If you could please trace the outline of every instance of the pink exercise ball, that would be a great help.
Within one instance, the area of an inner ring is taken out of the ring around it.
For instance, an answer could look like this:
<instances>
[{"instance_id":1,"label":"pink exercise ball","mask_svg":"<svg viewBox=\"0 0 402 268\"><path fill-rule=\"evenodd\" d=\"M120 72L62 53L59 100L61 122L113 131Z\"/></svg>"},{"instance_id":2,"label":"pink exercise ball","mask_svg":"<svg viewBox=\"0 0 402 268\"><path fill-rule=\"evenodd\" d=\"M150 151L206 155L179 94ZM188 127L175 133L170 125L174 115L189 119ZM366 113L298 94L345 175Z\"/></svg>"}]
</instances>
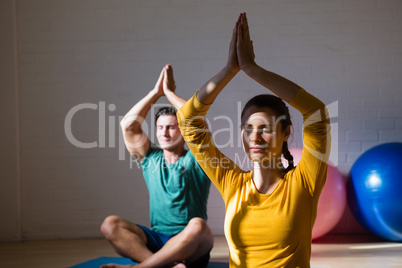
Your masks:
<instances>
[{"instance_id":1,"label":"pink exercise ball","mask_svg":"<svg viewBox=\"0 0 402 268\"><path fill-rule=\"evenodd\" d=\"M346 205L347 200L345 183L343 177L337 168L330 163L329 162L327 174L326 182L319 199L317 213L317 217L312 232L312 239L318 238L326 234L333 229L340 220L343 215ZM296 148L288 149L293 156L295 167L300 160L302 155L302 149ZM284 165L287 166L287 161L284 159Z\"/></svg>"}]
</instances>

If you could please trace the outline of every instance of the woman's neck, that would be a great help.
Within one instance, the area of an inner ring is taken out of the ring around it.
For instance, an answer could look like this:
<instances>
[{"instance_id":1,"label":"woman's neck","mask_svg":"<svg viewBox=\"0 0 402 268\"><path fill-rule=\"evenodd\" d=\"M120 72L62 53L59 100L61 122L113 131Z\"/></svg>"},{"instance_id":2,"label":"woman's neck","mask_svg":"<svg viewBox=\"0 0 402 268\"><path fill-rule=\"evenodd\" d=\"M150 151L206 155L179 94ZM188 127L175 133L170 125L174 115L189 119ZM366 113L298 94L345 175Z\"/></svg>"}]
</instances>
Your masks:
<instances>
[{"instance_id":1,"label":"woman's neck","mask_svg":"<svg viewBox=\"0 0 402 268\"><path fill-rule=\"evenodd\" d=\"M282 178L284 169L281 163L277 165L271 166L265 163L261 162L253 162L253 180L256 187L259 192L263 194L269 194L273 192L277 185L280 179ZM279 158L277 161L281 161Z\"/></svg>"}]
</instances>

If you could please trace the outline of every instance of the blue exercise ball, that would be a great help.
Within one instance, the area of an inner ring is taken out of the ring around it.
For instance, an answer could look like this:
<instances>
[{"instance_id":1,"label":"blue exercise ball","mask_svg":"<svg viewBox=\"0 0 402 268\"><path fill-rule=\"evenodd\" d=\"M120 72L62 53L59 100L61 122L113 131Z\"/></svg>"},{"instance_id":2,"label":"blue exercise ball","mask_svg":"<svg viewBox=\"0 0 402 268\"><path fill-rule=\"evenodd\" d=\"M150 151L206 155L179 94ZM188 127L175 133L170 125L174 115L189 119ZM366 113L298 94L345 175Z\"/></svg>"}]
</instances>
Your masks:
<instances>
[{"instance_id":1,"label":"blue exercise ball","mask_svg":"<svg viewBox=\"0 0 402 268\"><path fill-rule=\"evenodd\" d=\"M387 143L375 147L362 154L356 161L352 167L351 172L351 177L347 184L348 196L348 202L352 212L359 222L365 227L373 233L387 240L402 242L402 175L401 171L402 161L402 143Z\"/></svg>"}]
</instances>

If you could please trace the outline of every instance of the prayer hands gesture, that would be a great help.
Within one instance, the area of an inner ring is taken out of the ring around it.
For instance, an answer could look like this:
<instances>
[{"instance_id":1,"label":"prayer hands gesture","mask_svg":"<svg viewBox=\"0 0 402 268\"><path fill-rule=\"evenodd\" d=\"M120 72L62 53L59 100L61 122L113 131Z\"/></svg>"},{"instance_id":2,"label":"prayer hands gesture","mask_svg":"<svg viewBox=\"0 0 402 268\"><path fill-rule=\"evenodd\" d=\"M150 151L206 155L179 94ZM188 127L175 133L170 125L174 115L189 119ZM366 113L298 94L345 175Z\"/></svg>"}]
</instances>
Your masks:
<instances>
[{"instance_id":1,"label":"prayer hands gesture","mask_svg":"<svg viewBox=\"0 0 402 268\"><path fill-rule=\"evenodd\" d=\"M254 60L255 58L252 39L251 41L246 13L241 13L238 20L237 41L237 49L238 63L241 69L244 70L248 67L252 66L256 64Z\"/></svg>"},{"instance_id":2,"label":"prayer hands gesture","mask_svg":"<svg viewBox=\"0 0 402 268\"><path fill-rule=\"evenodd\" d=\"M176 84L173 75L173 69L171 65L169 64L167 64L164 68L164 72L163 87L163 91L166 96L169 92L173 92L174 93L176 89Z\"/></svg>"},{"instance_id":3,"label":"prayer hands gesture","mask_svg":"<svg viewBox=\"0 0 402 268\"><path fill-rule=\"evenodd\" d=\"M230 43L229 50L229 55L228 59L227 66L231 71L237 72L241 70L244 70L248 67L255 65L255 57L253 48L253 44L250 38L250 36L246 14L247 13L241 13L239 17L233 30L232 38Z\"/></svg>"},{"instance_id":4,"label":"prayer hands gesture","mask_svg":"<svg viewBox=\"0 0 402 268\"><path fill-rule=\"evenodd\" d=\"M158 97L164 96L172 92L174 93L176 88L176 84L174 80L173 74L173 70L172 65L168 64L163 67L163 68L157 81L154 88L152 90L153 93Z\"/></svg>"},{"instance_id":5,"label":"prayer hands gesture","mask_svg":"<svg viewBox=\"0 0 402 268\"><path fill-rule=\"evenodd\" d=\"M156 83L154 88L150 92L158 98L162 96L164 96L163 83L164 77L165 75L165 71L166 65L162 70L158 79Z\"/></svg>"}]
</instances>

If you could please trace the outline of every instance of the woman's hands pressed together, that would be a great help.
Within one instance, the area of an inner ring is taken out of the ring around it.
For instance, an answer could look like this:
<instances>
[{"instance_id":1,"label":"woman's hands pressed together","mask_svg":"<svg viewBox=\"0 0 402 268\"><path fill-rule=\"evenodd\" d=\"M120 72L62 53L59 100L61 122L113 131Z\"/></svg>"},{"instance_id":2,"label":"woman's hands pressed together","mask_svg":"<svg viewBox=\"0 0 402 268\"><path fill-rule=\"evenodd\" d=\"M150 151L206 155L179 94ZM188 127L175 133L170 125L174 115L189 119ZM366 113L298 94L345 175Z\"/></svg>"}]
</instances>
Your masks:
<instances>
[{"instance_id":1,"label":"woman's hands pressed together","mask_svg":"<svg viewBox=\"0 0 402 268\"><path fill-rule=\"evenodd\" d=\"M256 64L254 60L255 58L252 39L250 39L250 35L246 13L241 13L239 17L237 24L236 22L237 28L237 39L236 46L238 62L239 66L245 73L247 69L255 66Z\"/></svg>"},{"instance_id":2,"label":"woman's hands pressed together","mask_svg":"<svg viewBox=\"0 0 402 268\"><path fill-rule=\"evenodd\" d=\"M238 18L234 27L231 40L229 47L229 53L227 65L227 68L231 71L235 73L239 72L241 70L245 71L248 68L252 67L256 65L254 60L255 58L252 40L251 42L250 36L246 14L247 13L241 13Z\"/></svg>"},{"instance_id":3,"label":"woman's hands pressed together","mask_svg":"<svg viewBox=\"0 0 402 268\"><path fill-rule=\"evenodd\" d=\"M238 26L240 21L241 15L242 14L240 14L233 30L231 41L229 47L229 53L227 65L228 70L234 73L238 73L240 71L240 67L238 62L237 51L237 46L238 30Z\"/></svg>"}]
</instances>

